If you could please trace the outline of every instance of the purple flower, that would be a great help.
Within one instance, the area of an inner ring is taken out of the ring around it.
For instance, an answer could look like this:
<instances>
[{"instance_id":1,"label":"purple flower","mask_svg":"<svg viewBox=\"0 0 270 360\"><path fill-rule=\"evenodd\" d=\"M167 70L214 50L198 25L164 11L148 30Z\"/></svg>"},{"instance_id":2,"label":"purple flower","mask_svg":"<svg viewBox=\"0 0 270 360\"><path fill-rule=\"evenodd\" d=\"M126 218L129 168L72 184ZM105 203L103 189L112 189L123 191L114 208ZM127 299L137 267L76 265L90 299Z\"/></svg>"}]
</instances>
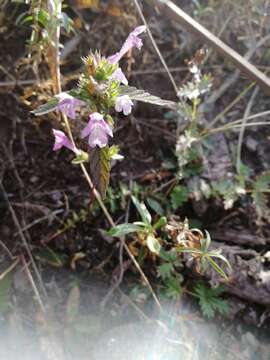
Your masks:
<instances>
[{"instance_id":1,"label":"purple flower","mask_svg":"<svg viewBox=\"0 0 270 360\"><path fill-rule=\"evenodd\" d=\"M132 48L135 47L139 49L140 50L143 44L142 40L138 36L146 30L146 27L143 25L136 28L130 33L119 52L109 57L108 60L110 63L114 64L118 63L121 58Z\"/></svg>"},{"instance_id":2,"label":"purple flower","mask_svg":"<svg viewBox=\"0 0 270 360\"><path fill-rule=\"evenodd\" d=\"M112 80L116 80L125 85L128 85L128 81L125 75L122 71L121 68L119 68L112 74L111 78Z\"/></svg>"},{"instance_id":3,"label":"purple flower","mask_svg":"<svg viewBox=\"0 0 270 360\"><path fill-rule=\"evenodd\" d=\"M94 148L95 146L99 146L100 148L105 147L108 143L108 136L113 137L112 129L106 122L101 114L97 112L90 114L89 119L89 121L87 125L84 129L81 134L81 137L84 138L88 136L88 143L91 148Z\"/></svg>"},{"instance_id":4,"label":"purple flower","mask_svg":"<svg viewBox=\"0 0 270 360\"><path fill-rule=\"evenodd\" d=\"M70 118L73 119L75 119L76 115L76 108L85 104L86 103L82 101L78 99L77 99L70 95L64 92L63 92L55 96L59 99L59 101L57 107L57 108Z\"/></svg>"},{"instance_id":5,"label":"purple flower","mask_svg":"<svg viewBox=\"0 0 270 360\"><path fill-rule=\"evenodd\" d=\"M55 138L55 142L53 147L53 151L56 151L62 148L63 147L65 147L73 151L76 155L80 154L80 150L77 149L71 142L63 132L59 130L53 129L53 134Z\"/></svg>"},{"instance_id":6,"label":"purple flower","mask_svg":"<svg viewBox=\"0 0 270 360\"><path fill-rule=\"evenodd\" d=\"M132 101L128 95L122 95L124 96L117 97L115 105L115 109L117 112L121 112L121 110L124 114L125 115L129 115L131 112L133 104L134 105Z\"/></svg>"}]
</instances>

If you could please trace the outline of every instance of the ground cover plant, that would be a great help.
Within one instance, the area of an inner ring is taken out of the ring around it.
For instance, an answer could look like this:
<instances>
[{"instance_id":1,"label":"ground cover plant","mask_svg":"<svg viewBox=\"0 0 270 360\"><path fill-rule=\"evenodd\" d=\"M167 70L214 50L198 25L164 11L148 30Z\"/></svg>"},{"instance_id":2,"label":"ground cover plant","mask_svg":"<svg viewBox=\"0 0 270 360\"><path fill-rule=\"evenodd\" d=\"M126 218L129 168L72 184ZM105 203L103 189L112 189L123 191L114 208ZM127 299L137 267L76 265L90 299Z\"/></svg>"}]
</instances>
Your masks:
<instances>
[{"instance_id":1,"label":"ground cover plant","mask_svg":"<svg viewBox=\"0 0 270 360\"><path fill-rule=\"evenodd\" d=\"M0 104L2 142L1 147L1 249L0 306L4 338L3 356L17 354L11 338L15 323L19 325L15 343L27 343L25 332L32 336L32 344L27 353L28 359L34 352L47 359L89 358L145 358L151 357L165 359L211 357L233 359L237 350L244 358L265 357L268 352L267 338L269 297L268 200L269 182L267 97L256 84L206 46L202 40L191 41L190 34L157 12L158 3L79 1L72 3L55 0L46 2L2 2L7 19L0 18L0 30L4 34L0 86L2 97ZM215 2L192 1L181 6L184 11L226 41L240 53L247 51L247 58L254 56L256 66L267 73L268 15L267 1L238 4L228 1L220 6ZM18 52L12 50L17 43L16 30L24 36ZM221 30L217 25L225 13L229 16ZM230 320L235 317L238 324L230 330ZM238 36L235 43L230 40L231 36ZM135 350L127 355L126 348ZM223 338L221 345L215 337Z\"/></svg>"}]
</instances>

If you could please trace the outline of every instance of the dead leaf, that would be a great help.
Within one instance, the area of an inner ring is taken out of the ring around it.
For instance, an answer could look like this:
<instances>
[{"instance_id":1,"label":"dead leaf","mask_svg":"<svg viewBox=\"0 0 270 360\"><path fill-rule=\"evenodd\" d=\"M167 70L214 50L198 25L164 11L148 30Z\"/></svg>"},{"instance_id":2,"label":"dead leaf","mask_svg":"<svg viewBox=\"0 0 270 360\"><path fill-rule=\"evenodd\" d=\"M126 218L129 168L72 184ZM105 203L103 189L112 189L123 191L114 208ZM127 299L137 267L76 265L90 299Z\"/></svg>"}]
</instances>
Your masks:
<instances>
[{"instance_id":1,"label":"dead leaf","mask_svg":"<svg viewBox=\"0 0 270 360\"><path fill-rule=\"evenodd\" d=\"M95 9L95 10L99 9L99 0L75 0L75 6L79 9Z\"/></svg>"}]
</instances>

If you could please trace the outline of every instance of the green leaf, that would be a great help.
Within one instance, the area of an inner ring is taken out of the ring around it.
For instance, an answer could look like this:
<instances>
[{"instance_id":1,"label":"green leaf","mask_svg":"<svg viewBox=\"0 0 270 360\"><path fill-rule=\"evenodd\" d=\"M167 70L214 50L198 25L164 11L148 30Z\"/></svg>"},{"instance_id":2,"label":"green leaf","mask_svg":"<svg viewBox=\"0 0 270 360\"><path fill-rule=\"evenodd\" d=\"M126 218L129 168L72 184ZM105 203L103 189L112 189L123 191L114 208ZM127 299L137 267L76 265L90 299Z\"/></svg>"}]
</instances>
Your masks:
<instances>
[{"instance_id":1,"label":"green leaf","mask_svg":"<svg viewBox=\"0 0 270 360\"><path fill-rule=\"evenodd\" d=\"M162 227L167 224L167 220L166 217L162 217L154 224L153 228L156 229L158 229Z\"/></svg>"},{"instance_id":2,"label":"green leaf","mask_svg":"<svg viewBox=\"0 0 270 360\"><path fill-rule=\"evenodd\" d=\"M37 19L40 24L45 28L46 28L46 25L47 27L49 20L50 22L50 16L48 12L47 12L43 9L39 9L37 16Z\"/></svg>"},{"instance_id":3,"label":"green leaf","mask_svg":"<svg viewBox=\"0 0 270 360\"><path fill-rule=\"evenodd\" d=\"M167 278L165 285L166 285L166 294L168 297L177 298L181 293L182 289L181 284L182 278L180 274L178 275L180 276L174 277L170 276L172 277Z\"/></svg>"},{"instance_id":4,"label":"green leaf","mask_svg":"<svg viewBox=\"0 0 270 360\"><path fill-rule=\"evenodd\" d=\"M209 255L210 256L213 258L214 257L219 259L223 261L230 270L231 270L231 266L229 262L226 258L226 257L220 254L221 253L216 253L210 252Z\"/></svg>"},{"instance_id":5,"label":"green leaf","mask_svg":"<svg viewBox=\"0 0 270 360\"><path fill-rule=\"evenodd\" d=\"M78 164L82 163L90 161L89 160L89 156L86 152L82 151L81 150L80 154L79 154L72 160L72 164Z\"/></svg>"},{"instance_id":6,"label":"green leaf","mask_svg":"<svg viewBox=\"0 0 270 360\"><path fill-rule=\"evenodd\" d=\"M16 26L20 26L24 23L28 21L32 21L33 19L33 17L31 16L29 16L29 12L28 11L24 11L26 12L23 12L16 18L15 23Z\"/></svg>"},{"instance_id":7,"label":"green leaf","mask_svg":"<svg viewBox=\"0 0 270 360\"><path fill-rule=\"evenodd\" d=\"M55 110L56 110L59 100L57 98L53 98L47 103L42 105L36 109L30 112L32 113L36 116L40 116L46 114Z\"/></svg>"},{"instance_id":8,"label":"green leaf","mask_svg":"<svg viewBox=\"0 0 270 360\"><path fill-rule=\"evenodd\" d=\"M128 86L121 86L120 89L120 94L123 95L128 95L132 100L139 101L147 103L149 103L160 106L175 110L177 108L177 104L171 101L165 100L162 99L156 96L154 96L143 90Z\"/></svg>"},{"instance_id":9,"label":"green leaf","mask_svg":"<svg viewBox=\"0 0 270 360\"><path fill-rule=\"evenodd\" d=\"M162 248L161 247L159 254L160 258L161 258L167 262L174 262L172 263L176 262L178 254L177 253L175 250L167 251L166 251Z\"/></svg>"},{"instance_id":10,"label":"green leaf","mask_svg":"<svg viewBox=\"0 0 270 360\"><path fill-rule=\"evenodd\" d=\"M159 202L156 200L152 198L148 197L146 200L147 203L150 208L155 211L158 215L162 216L164 215L164 211Z\"/></svg>"},{"instance_id":11,"label":"green leaf","mask_svg":"<svg viewBox=\"0 0 270 360\"><path fill-rule=\"evenodd\" d=\"M151 215L147 209L144 203L139 201L135 196L131 196L132 200L144 223L148 225L151 225L152 218Z\"/></svg>"},{"instance_id":12,"label":"green leaf","mask_svg":"<svg viewBox=\"0 0 270 360\"><path fill-rule=\"evenodd\" d=\"M201 308L203 315L208 318L214 318L216 312L217 312L224 315L228 314L229 310L229 305L226 300L224 300L218 297L223 293L223 287L213 288L208 287L201 283L197 283L199 284L196 284L193 290L194 291L194 295L199 299L199 304Z\"/></svg>"},{"instance_id":13,"label":"green leaf","mask_svg":"<svg viewBox=\"0 0 270 360\"><path fill-rule=\"evenodd\" d=\"M221 267L209 256L207 256L207 259L212 267L213 267L215 271L225 279L228 280L228 277Z\"/></svg>"},{"instance_id":14,"label":"green leaf","mask_svg":"<svg viewBox=\"0 0 270 360\"><path fill-rule=\"evenodd\" d=\"M107 189L109 184L110 172L110 164L109 147L107 146L103 148L95 148L89 150L89 155L90 173L93 183L95 187L100 193L103 199L105 198Z\"/></svg>"},{"instance_id":15,"label":"green leaf","mask_svg":"<svg viewBox=\"0 0 270 360\"><path fill-rule=\"evenodd\" d=\"M172 273L173 273L174 269L173 263L169 262L166 262L159 266L158 267L158 276L162 278L164 281L167 278L171 277Z\"/></svg>"},{"instance_id":16,"label":"green leaf","mask_svg":"<svg viewBox=\"0 0 270 360\"><path fill-rule=\"evenodd\" d=\"M161 247L161 246L158 240L153 234L149 234L147 237L146 242L147 246L152 253L159 254Z\"/></svg>"},{"instance_id":17,"label":"green leaf","mask_svg":"<svg viewBox=\"0 0 270 360\"><path fill-rule=\"evenodd\" d=\"M179 185L175 186L170 196L171 198L171 203L174 210L178 209L180 206L188 200L188 197L189 193L187 188L183 186Z\"/></svg>"},{"instance_id":18,"label":"green leaf","mask_svg":"<svg viewBox=\"0 0 270 360\"><path fill-rule=\"evenodd\" d=\"M128 234L142 231L142 227L131 223L127 223L125 224L121 224L116 226L108 231L108 235L115 237L120 237Z\"/></svg>"}]
</instances>

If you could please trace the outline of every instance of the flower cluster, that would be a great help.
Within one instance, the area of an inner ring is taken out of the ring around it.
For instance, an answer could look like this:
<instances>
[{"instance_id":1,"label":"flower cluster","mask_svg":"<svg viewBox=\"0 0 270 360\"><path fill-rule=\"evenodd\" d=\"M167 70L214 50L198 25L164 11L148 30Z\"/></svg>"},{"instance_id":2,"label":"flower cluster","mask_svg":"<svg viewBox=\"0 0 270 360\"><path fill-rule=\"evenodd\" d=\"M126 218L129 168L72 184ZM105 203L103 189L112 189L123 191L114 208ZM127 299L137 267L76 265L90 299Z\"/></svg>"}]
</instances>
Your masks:
<instances>
[{"instance_id":1,"label":"flower cluster","mask_svg":"<svg viewBox=\"0 0 270 360\"><path fill-rule=\"evenodd\" d=\"M85 70L81 77L78 89L70 91L69 93L62 92L56 96L58 102L56 108L65 114L69 118L74 120L76 117L76 111L83 107L88 107L90 111L89 120L86 126L81 133L81 139L88 138L88 144L90 148L98 147L103 148L107 146L109 137L113 137L113 122L111 118L108 114L111 106L118 112L123 112L124 115L128 115L132 112L133 103L130 97L125 94L121 94L122 87L128 86L128 81L126 77L118 63L122 58L130 49L135 48L140 50L143 44L142 39L138 36L146 30L145 26L139 26L131 32L125 41L119 52L107 58L101 56L98 52L92 53L84 60ZM64 133L58 130L52 130L56 141L52 150L57 150L63 147L69 148L78 156L80 152L68 139Z\"/></svg>"}]
</instances>

